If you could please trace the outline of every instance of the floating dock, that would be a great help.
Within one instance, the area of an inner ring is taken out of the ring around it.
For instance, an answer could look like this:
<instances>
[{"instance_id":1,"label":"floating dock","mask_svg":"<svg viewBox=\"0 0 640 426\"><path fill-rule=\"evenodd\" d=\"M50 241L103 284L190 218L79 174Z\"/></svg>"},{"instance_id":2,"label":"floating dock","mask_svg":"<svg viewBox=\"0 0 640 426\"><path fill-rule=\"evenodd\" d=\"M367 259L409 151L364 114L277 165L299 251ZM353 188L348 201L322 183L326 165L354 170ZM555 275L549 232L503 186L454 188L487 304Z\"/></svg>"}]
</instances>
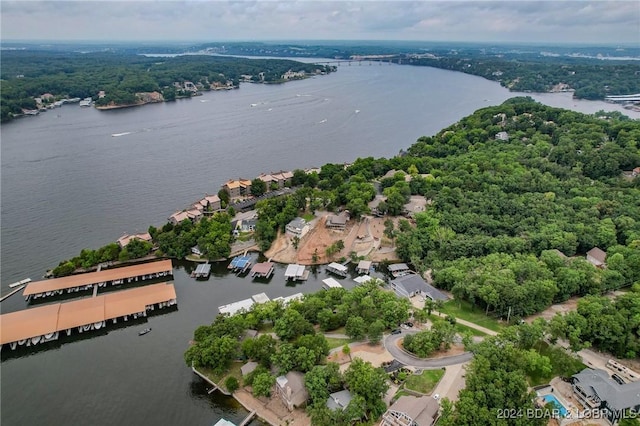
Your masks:
<instances>
[{"instance_id":1,"label":"floating dock","mask_svg":"<svg viewBox=\"0 0 640 426\"><path fill-rule=\"evenodd\" d=\"M290 302L298 300L302 300L304 296L303 295L302 293L297 293L290 296L284 297L278 297L272 300L280 302L286 307Z\"/></svg>"},{"instance_id":2,"label":"floating dock","mask_svg":"<svg viewBox=\"0 0 640 426\"><path fill-rule=\"evenodd\" d=\"M136 265L99 271L95 272L75 275L64 277L32 282L28 284L23 294L26 300L34 299L64 294L64 292L69 293L87 290L94 290L93 286L103 287L153 279L172 275L172 265L170 260L164 260L162 261L145 263Z\"/></svg>"},{"instance_id":3,"label":"floating dock","mask_svg":"<svg viewBox=\"0 0 640 426\"><path fill-rule=\"evenodd\" d=\"M29 278L27 278L20 281L10 284L9 283L9 288L13 288L17 287L21 285L25 285L31 282L32 280Z\"/></svg>"},{"instance_id":4,"label":"floating dock","mask_svg":"<svg viewBox=\"0 0 640 426\"><path fill-rule=\"evenodd\" d=\"M328 290L332 288L343 288L343 286L336 280L332 278L328 278L323 280L323 285L322 287L326 290Z\"/></svg>"},{"instance_id":5,"label":"floating dock","mask_svg":"<svg viewBox=\"0 0 640 426\"><path fill-rule=\"evenodd\" d=\"M33 346L58 339L60 333L65 331L67 336L71 335L74 330L81 333L97 330L107 326L109 320L116 324L120 318L127 322L130 318L135 319L147 316L147 312L159 308L169 307L177 304L176 292L173 284L160 283L69 302L52 304L0 315L0 349L5 345L9 345L11 349L15 349L19 346Z\"/></svg>"},{"instance_id":6,"label":"floating dock","mask_svg":"<svg viewBox=\"0 0 640 426\"><path fill-rule=\"evenodd\" d=\"M284 275L287 280L302 281L308 279L309 271L307 271L305 266L297 264L288 265Z\"/></svg>"},{"instance_id":7,"label":"floating dock","mask_svg":"<svg viewBox=\"0 0 640 426\"><path fill-rule=\"evenodd\" d=\"M191 277L198 279L199 278L208 278L210 275L211 268L211 264L207 263L203 263L205 264L199 264L196 268L196 270L192 272Z\"/></svg>"},{"instance_id":8,"label":"floating dock","mask_svg":"<svg viewBox=\"0 0 640 426\"><path fill-rule=\"evenodd\" d=\"M368 275L363 275L355 278L354 277L354 281L358 284L362 284L367 282L373 279L374 278Z\"/></svg>"},{"instance_id":9,"label":"floating dock","mask_svg":"<svg viewBox=\"0 0 640 426\"><path fill-rule=\"evenodd\" d=\"M327 271L342 277L346 277L348 274L348 270L347 266L337 263L333 262L327 265Z\"/></svg>"},{"instance_id":10,"label":"floating dock","mask_svg":"<svg viewBox=\"0 0 640 426\"><path fill-rule=\"evenodd\" d=\"M238 256L234 257L228 267L228 269L240 274L246 272L251 266L252 262L251 261L251 257L245 255L243 256Z\"/></svg>"},{"instance_id":11,"label":"floating dock","mask_svg":"<svg viewBox=\"0 0 640 426\"><path fill-rule=\"evenodd\" d=\"M258 263L252 267L250 273L253 278L269 278L273 273L275 269L275 265L271 262L265 262L261 263Z\"/></svg>"}]
</instances>

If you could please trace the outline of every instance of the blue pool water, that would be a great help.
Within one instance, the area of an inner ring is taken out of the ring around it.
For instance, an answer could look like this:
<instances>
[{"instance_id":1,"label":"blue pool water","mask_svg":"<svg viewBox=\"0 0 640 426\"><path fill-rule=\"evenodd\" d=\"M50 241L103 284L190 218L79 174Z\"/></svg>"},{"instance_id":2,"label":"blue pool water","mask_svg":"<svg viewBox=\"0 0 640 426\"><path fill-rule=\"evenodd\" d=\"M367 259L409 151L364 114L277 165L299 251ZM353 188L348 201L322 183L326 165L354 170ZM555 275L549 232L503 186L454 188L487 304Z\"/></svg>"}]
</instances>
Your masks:
<instances>
[{"instance_id":1,"label":"blue pool water","mask_svg":"<svg viewBox=\"0 0 640 426\"><path fill-rule=\"evenodd\" d=\"M543 397L543 398L546 404L547 403L551 402L554 406L555 408L559 410L560 414L562 417L566 417L567 411L567 410L559 401L554 395L548 394Z\"/></svg>"}]
</instances>

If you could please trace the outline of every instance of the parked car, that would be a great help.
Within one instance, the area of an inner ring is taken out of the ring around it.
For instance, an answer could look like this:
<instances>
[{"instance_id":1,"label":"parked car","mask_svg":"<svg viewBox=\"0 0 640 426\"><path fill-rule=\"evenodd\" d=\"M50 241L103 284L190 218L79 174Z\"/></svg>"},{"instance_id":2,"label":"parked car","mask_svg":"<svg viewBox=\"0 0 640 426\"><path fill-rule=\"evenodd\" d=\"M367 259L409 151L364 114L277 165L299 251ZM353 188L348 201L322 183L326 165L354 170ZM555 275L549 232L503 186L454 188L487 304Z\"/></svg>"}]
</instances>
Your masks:
<instances>
[{"instance_id":1,"label":"parked car","mask_svg":"<svg viewBox=\"0 0 640 426\"><path fill-rule=\"evenodd\" d=\"M406 322L405 325L410 328L414 326L415 325L411 322Z\"/></svg>"},{"instance_id":2,"label":"parked car","mask_svg":"<svg viewBox=\"0 0 640 426\"><path fill-rule=\"evenodd\" d=\"M391 331L391 334L401 334L402 330L401 332L401 329L395 329Z\"/></svg>"}]
</instances>

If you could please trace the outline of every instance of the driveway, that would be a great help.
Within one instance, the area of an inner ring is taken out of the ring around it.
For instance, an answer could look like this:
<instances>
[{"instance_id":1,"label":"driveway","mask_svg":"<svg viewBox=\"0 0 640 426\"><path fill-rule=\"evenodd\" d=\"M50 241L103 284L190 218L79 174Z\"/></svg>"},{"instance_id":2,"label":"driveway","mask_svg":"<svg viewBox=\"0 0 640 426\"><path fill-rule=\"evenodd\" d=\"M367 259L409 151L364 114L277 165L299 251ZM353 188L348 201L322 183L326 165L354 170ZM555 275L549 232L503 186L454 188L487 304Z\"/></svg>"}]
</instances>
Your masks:
<instances>
[{"instance_id":1,"label":"driveway","mask_svg":"<svg viewBox=\"0 0 640 426\"><path fill-rule=\"evenodd\" d=\"M411 331L403 330L401 334L392 334L387 336L383 341L386 350L397 360L406 365L421 368L439 368L463 363L469 361L473 358L473 354L471 352L467 352L457 355L446 357L430 359L425 359L416 357L399 348L397 344L398 340L402 339L405 335L415 333L418 331L409 330Z\"/></svg>"}]
</instances>

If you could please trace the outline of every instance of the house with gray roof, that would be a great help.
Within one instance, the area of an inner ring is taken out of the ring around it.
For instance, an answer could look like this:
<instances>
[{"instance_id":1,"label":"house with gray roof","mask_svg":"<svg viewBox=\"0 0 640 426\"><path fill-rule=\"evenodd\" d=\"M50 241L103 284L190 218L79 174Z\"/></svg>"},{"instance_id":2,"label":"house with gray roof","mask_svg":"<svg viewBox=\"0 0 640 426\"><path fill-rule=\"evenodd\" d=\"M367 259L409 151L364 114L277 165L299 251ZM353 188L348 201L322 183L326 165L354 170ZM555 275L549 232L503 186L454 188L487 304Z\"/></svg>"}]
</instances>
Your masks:
<instances>
[{"instance_id":1,"label":"house with gray roof","mask_svg":"<svg viewBox=\"0 0 640 426\"><path fill-rule=\"evenodd\" d=\"M346 390L342 390L331 394L327 400L326 405L330 410L345 410L349 404L352 398L350 391Z\"/></svg>"},{"instance_id":2,"label":"house with gray roof","mask_svg":"<svg viewBox=\"0 0 640 426\"><path fill-rule=\"evenodd\" d=\"M402 396L384 413L381 426L432 426L435 422L438 416L439 404L433 397L427 396L420 397L408 396Z\"/></svg>"},{"instance_id":3,"label":"house with gray roof","mask_svg":"<svg viewBox=\"0 0 640 426\"><path fill-rule=\"evenodd\" d=\"M304 218L297 217L287 224L285 228L286 232L289 236L296 236L301 239L309 230L309 226Z\"/></svg>"},{"instance_id":4,"label":"house with gray roof","mask_svg":"<svg viewBox=\"0 0 640 426\"><path fill-rule=\"evenodd\" d=\"M280 376L276 378L276 385L277 393L280 397L282 401L289 411L293 411L293 409L300 406L306 402L309 396L304 384L304 376L301 372L291 371L284 376Z\"/></svg>"},{"instance_id":5,"label":"house with gray roof","mask_svg":"<svg viewBox=\"0 0 640 426\"><path fill-rule=\"evenodd\" d=\"M390 281L391 287L398 296L410 298L417 295L428 297L434 301L441 300L445 301L449 298L437 289L429 284L417 274L408 274Z\"/></svg>"},{"instance_id":6,"label":"house with gray roof","mask_svg":"<svg viewBox=\"0 0 640 426\"><path fill-rule=\"evenodd\" d=\"M572 385L574 393L579 400L589 409L598 409L606 413L607 420L612 424L616 424L626 410L632 410L637 413L640 412L640 382L635 382L620 384L611 378L605 370L586 368L572 377L573 382Z\"/></svg>"},{"instance_id":7,"label":"house with gray roof","mask_svg":"<svg viewBox=\"0 0 640 426\"><path fill-rule=\"evenodd\" d=\"M587 252L586 256L586 260L598 268L602 268L606 267L606 256L607 256L606 252L596 246Z\"/></svg>"}]
</instances>

